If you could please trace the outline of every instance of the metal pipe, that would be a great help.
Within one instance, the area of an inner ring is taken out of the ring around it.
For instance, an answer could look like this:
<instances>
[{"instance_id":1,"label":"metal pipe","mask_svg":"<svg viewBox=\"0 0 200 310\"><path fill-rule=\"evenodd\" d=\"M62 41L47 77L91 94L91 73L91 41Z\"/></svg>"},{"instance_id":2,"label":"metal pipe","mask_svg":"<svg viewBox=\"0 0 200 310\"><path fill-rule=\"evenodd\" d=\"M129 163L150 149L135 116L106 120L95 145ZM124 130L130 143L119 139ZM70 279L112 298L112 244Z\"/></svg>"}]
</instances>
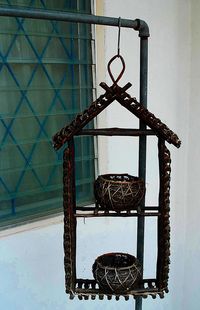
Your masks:
<instances>
[{"instance_id":1,"label":"metal pipe","mask_svg":"<svg viewBox=\"0 0 200 310\"><path fill-rule=\"evenodd\" d=\"M60 11L55 11L35 9L24 9L16 8L0 7L0 16L19 17L37 19L41 19L61 21L72 22L76 22L92 24L96 24L112 26L119 26L119 18L112 17L98 16L86 14L73 13ZM139 31L139 36L145 37L149 37L149 29L147 24L143 21L139 19L132 20L128 19L121 19L121 27L132 28L135 30Z\"/></svg>"},{"instance_id":2,"label":"metal pipe","mask_svg":"<svg viewBox=\"0 0 200 310\"><path fill-rule=\"evenodd\" d=\"M141 37L140 42L140 101L147 109L147 85L148 63L148 37ZM145 221L144 217L138 217L137 238L137 257L143 266L144 254L144 233ZM139 169L138 173L145 183L146 177L146 136L139 136ZM142 297L137 297L135 305L135 310L142 310ZM146 130L146 125L140 120L140 130ZM145 207L145 198L144 198L141 209L143 210Z\"/></svg>"}]
</instances>

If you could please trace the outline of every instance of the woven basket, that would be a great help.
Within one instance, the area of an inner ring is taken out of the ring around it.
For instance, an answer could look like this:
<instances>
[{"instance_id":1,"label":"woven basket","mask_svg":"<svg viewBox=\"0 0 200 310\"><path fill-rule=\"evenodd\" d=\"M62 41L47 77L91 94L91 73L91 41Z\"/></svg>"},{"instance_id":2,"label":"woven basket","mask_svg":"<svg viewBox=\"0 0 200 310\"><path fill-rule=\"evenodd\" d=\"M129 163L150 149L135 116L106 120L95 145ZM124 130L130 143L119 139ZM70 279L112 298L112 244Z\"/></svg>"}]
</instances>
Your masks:
<instances>
[{"instance_id":1,"label":"woven basket","mask_svg":"<svg viewBox=\"0 0 200 310\"><path fill-rule=\"evenodd\" d=\"M137 208L143 197L145 192L145 187L143 179L127 174L107 174L103 175L100 175L94 183L94 192L97 203L104 209L118 211L132 210Z\"/></svg>"},{"instance_id":2,"label":"woven basket","mask_svg":"<svg viewBox=\"0 0 200 310\"><path fill-rule=\"evenodd\" d=\"M98 257L93 265L93 274L95 279L99 285L100 289L106 292L123 293L127 292L132 289L134 289L137 285L140 278L141 280L141 274L142 268L137 258L129 254L123 253L108 253Z\"/></svg>"}]
</instances>

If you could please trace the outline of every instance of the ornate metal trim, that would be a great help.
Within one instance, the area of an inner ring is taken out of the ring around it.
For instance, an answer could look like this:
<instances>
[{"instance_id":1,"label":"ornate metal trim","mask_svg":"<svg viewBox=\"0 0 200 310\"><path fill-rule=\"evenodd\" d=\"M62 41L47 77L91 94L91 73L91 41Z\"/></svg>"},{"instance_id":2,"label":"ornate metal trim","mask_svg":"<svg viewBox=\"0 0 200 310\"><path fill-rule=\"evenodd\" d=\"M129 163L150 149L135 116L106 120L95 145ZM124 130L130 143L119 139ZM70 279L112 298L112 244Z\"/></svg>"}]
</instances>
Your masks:
<instances>
[{"instance_id":1,"label":"ornate metal trim","mask_svg":"<svg viewBox=\"0 0 200 310\"><path fill-rule=\"evenodd\" d=\"M158 137L161 137L169 143L173 144L173 145L180 148L181 142L177 135L164 124L160 119L156 118L154 114L148 111L142 104L137 101L135 97L131 97L126 91L127 89L131 87L131 83L126 84L123 88L114 83L110 88L106 83L101 83L100 86L107 91L90 105L88 109L77 115L75 119L68 125L64 127L58 132L54 135L53 140L54 149L58 150L63 144L69 140L76 134L109 105L115 100L116 100L123 106L141 120L155 132Z\"/></svg>"},{"instance_id":2,"label":"ornate metal trim","mask_svg":"<svg viewBox=\"0 0 200 310\"><path fill-rule=\"evenodd\" d=\"M165 147L165 142L161 139L159 139L158 144L159 158L160 180L159 204L159 208L162 216L158 218L158 251L157 270L157 274L158 288L167 292L168 292L169 265L170 263L170 218L170 185L171 163L170 152L166 146Z\"/></svg>"},{"instance_id":3,"label":"ornate metal trim","mask_svg":"<svg viewBox=\"0 0 200 310\"><path fill-rule=\"evenodd\" d=\"M66 293L70 293L73 294L75 290L76 276L76 218L73 216L76 211L75 192L75 188L74 155L74 144L73 140L68 141L68 146L65 150L63 156L63 198L64 220L64 257L65 277Z\"/></svg>"}]
</instances>

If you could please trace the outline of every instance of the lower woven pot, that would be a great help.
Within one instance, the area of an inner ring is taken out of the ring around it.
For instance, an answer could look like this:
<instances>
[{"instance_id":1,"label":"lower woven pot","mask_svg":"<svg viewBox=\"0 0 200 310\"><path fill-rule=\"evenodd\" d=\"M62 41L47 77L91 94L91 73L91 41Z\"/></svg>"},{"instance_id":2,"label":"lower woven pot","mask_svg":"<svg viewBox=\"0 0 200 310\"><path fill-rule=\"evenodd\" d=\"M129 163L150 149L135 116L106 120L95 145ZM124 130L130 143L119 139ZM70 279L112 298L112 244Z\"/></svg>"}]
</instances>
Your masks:
<instances>
[{"instance_id":1,"label":"lower woven pot","mask_svg":"<svg viewBox=\"0 0 200 310\"><path fill-rule=\"evenodd\" d=\"M93 274L95 279L99 285L100 289L101 289L105 292L120 293L125 293L135 288L138 284L141 277L142 272L142 268L137 258L129 254L123 253L108 253L98 257L95 261L93 265Z\"/></svg>"}]
</instances>

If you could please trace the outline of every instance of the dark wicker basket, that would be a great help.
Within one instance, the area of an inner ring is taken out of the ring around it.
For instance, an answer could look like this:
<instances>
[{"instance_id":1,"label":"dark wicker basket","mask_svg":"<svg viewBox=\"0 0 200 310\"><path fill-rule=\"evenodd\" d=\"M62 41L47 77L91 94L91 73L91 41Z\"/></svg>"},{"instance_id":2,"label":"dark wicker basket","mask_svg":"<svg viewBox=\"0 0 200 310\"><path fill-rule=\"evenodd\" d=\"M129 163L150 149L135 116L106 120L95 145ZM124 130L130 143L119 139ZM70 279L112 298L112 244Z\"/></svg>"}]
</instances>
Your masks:
<instances>
[{"instance_id":1,"label":"dark wicker basket","mask_svg":"<svg viewBox=\"0 0 200 310\"><path fill-rule=\"evenodd\" d=\"M143 197L145 192L145 185L143 179L127 174L106 174L104 175L100 175L94 183L94 192L97 203L104 209L118 211L132 210L137 208Z\"/></svg>"},{"instance_id":2,"label":"dark wicker basket","mask_svg":"<svg viewBox=\"0 0 200 310\"><path fill-rule=\"evenodd\" d=\"M129 291L135 288L138 284L139 279L141 279L141 274L142 268L137 258L129 254L123 253L108 253L98 257L93 265L93 274L95 279L99 285L100 289L105 292L124 293Z\"/></svg>"}]
</instances>

